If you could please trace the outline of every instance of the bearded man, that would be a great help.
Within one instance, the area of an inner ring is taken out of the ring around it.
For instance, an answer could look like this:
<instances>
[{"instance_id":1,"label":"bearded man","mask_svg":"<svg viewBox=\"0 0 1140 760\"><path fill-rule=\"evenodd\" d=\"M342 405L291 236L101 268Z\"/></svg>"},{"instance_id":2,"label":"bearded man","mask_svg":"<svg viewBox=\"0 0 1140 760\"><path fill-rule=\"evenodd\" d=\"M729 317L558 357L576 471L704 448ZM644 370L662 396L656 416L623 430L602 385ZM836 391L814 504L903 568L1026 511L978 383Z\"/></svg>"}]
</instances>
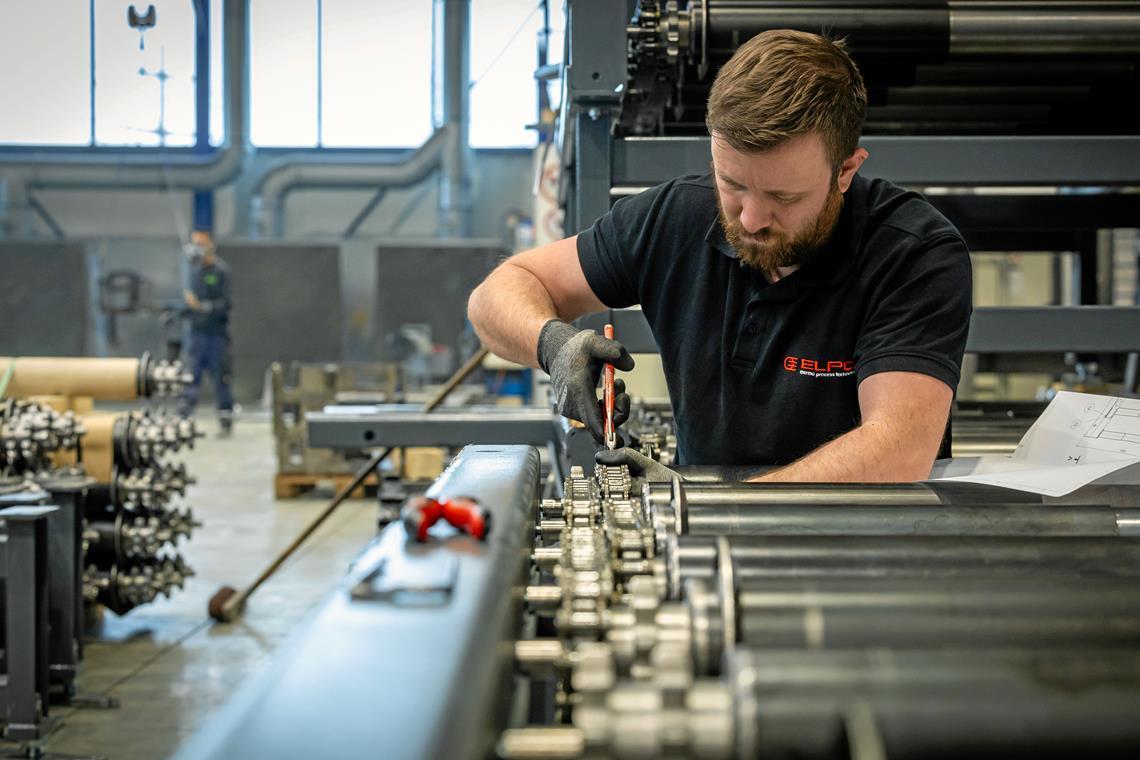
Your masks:
<instances>
[{"instance_id":1,"label":"bearded man","mask_svg":"<svg viewBox=\"0 0 1140 760\"><path fill-rule=\"evenodd\" d=\"M944 434L965 346L973 294L969 254L960 232L917 193L857 175L869 153L858 145L868 98L861 76L842 43L804 32L774 29L745 43L717 75L706 110L713 159L710 175L682 177L623 199L582 234L512 257L472 293L468 314L485 345L500 356L548 371L559 413L584 422L600 440L602 424L595 387L603 362L630 370L634 361L619 343L566 324L585 313L640 304L661 352L677 428L679 463L776 466L761 481L909 481L927 478ZM669 474L629 449L598 453L605 464L627 463L653 477Z\"/></svg>"}]
</instances>

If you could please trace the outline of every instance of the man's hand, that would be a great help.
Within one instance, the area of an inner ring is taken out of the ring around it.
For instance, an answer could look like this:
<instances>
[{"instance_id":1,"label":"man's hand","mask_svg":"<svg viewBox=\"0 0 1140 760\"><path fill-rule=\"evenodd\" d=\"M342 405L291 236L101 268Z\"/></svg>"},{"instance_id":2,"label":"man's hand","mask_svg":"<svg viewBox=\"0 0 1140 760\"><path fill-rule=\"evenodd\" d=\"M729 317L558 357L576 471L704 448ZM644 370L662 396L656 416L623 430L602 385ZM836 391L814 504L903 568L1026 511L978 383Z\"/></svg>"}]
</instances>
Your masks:
<instances>
[{"instance_id":1,"label":"man's hand","mask_svg":"<svg viewBox=\"0 0 1140 760\"><path fill-rule=\"evenodd\" d=\"M612 363L618 370L629 371L634 368L634 361L626 349L616 341L607 339L591 330L579 330L560 320L550 320L544 326L539 337L537 354L540 366L550 375L556 410L562 415L583 422L598 442L602 444L604 435L603 411L596 392L604 363ZM629 415L630 399L621 380L615 382L615 427L625 422Z\"/></svg>"},{"instance_id":2,"label":"man's hand","mask_svg":"<svg viewBox=\"0 0 1140 760\"><path fill-rule=\"evenodd\" d=\"M596 452L595 461L599 464L609 466L627 465L630 470L630 474L636 477L642 477L652 482L670 482L676 478L683 479L672 469L650 458L631 448L621 448L613 450L605 449Z\"/></svg>"},{"instance_id":3,"label":"man's hand","mask_svg":"<svg viewBox=\"0 0 1140 760\"><path fill-rule=\"evenodd\" d=\"M192 291L186 290L184 292L184 299L187 306L194 311L201 311L202 307L201 303Z\"/></svg>"}]
</instances>

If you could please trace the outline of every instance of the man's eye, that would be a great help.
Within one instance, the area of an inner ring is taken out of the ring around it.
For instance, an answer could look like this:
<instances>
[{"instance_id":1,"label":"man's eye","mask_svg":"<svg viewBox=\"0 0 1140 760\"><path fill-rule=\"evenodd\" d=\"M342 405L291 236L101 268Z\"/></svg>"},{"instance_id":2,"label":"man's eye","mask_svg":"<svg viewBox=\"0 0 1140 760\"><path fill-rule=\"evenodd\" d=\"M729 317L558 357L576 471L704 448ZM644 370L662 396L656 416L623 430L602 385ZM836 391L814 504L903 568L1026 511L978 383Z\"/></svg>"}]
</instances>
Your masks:
<instances>
[{"instance_id":1,"label":"man's eye","mask_svg":"<svg viewBox=\"0 0 1140 760\"><path fill-rule=\"evenodd\" d=\"M777 201L783 204L789 204L795 202L799 198L795 196L778 196L780 195L774 197Z\"/></svg>"}]
</instances>

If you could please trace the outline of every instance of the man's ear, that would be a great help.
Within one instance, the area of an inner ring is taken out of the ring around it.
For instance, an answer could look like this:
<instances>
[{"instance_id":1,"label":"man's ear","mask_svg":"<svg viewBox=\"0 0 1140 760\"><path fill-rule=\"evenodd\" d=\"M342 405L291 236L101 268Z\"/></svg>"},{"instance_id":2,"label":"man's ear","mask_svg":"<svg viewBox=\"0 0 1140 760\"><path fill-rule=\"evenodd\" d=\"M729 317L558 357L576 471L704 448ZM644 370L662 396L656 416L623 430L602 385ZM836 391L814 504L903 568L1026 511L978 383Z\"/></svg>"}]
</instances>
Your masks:
<instances>
[{"instance_id":1,"label":"man's ear","mask_svg":"<svg viewBox=\"0 0 1140 760\"><path fill-rule=\"evenodd\" d=\"M838 174L837 181L840 192L845 193L853 180L856 173L863 163L869 156L868 150L858 146L853 153L841 164Z\"/></svg>"}]
</instances>

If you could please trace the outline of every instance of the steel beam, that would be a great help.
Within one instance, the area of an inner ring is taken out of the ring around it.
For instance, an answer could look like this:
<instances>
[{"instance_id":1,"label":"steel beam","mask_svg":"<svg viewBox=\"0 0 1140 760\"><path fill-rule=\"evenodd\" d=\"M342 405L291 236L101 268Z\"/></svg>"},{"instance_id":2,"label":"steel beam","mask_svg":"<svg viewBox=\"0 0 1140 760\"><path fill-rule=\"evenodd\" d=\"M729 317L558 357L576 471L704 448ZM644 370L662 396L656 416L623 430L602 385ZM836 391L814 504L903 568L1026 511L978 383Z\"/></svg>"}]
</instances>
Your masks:
<instances>
[{"instance_id":1,"label":"steel beam","mask_svg":"<svg viewBox=\"0 0 1140 760\"><path fill-rule=\"evenodd\" d=\"M467 407L457 410L441 409L428 413L420 412L419 408L395 405L381 405L369 407L326 407L325 411L305 415L309 446L345 449L360 449L387 446L462 446L470 444L524 444L544 447L560 438L555 419L548 411L541 409L515 409L499 407Z\"/></svg>"},{"instance_id":2,"label":"steel beam","mask_svg":"<svg viewBox=\"0 0 1140 760\"><path fill-rule=\"evenodd\" d=\"M859 141L871 156L859 170L862 177L886 179L905 186L1127 186L1140 182L1140 136L866 136ZM651 186L685 174L707 174L711 158L709 137L629 137L612 141L612 185Z\"/></svg>"},{"instance_id":3,"label":"steel beam","mask_svg":"<svg viewBox=\"0 0 1140 760\"><path fill-rule=\"evenodd\" d=\"M537 451L527 446L468 446L428 492L429 497L466 496L477 500L491 515L490 532L485 542L441 530L427 545L410 541L401 522L392 523L361 552L344 582L282 649L274 667L254 680L180 750L178 757L188 759L251 757L297 758L382 756L386 758L481 758L492 756L499 733L506 726L513 672L514 640L522 624L522 597L514 591L526 583L535 505L539 495L539 459Z\"/></svg>"},{"instance_id":4,"label":"steel beam","mask_svg":"<svg viewBox=\"0 0 1140 760\"><path fill-rule=\"evenodd\" d=\"M1050 352L1125 353L1140 350L1140 308L1116 306L1031 307L993 307L974 310L966 351L973 353L1037 353Z\"/></svg>"},{"instance_id":5,"label":"steel beam","mask_svg":"<svg viewBox=\"0 0 1140 760\"><path fill-rule=\"evenodd\" d=\"M1128 353L1140 350L1140 307L1108 306L1048 306L1044 307L984 307L974 309L966 349L967 353L1013 353L1022 354L1078 352ZM660 351L641 309L623 309L589 315L579 320L577 324L596 329L606 321L613 323L620 341L633 353L655 353Z\"/></svg>"}]
</instances>

